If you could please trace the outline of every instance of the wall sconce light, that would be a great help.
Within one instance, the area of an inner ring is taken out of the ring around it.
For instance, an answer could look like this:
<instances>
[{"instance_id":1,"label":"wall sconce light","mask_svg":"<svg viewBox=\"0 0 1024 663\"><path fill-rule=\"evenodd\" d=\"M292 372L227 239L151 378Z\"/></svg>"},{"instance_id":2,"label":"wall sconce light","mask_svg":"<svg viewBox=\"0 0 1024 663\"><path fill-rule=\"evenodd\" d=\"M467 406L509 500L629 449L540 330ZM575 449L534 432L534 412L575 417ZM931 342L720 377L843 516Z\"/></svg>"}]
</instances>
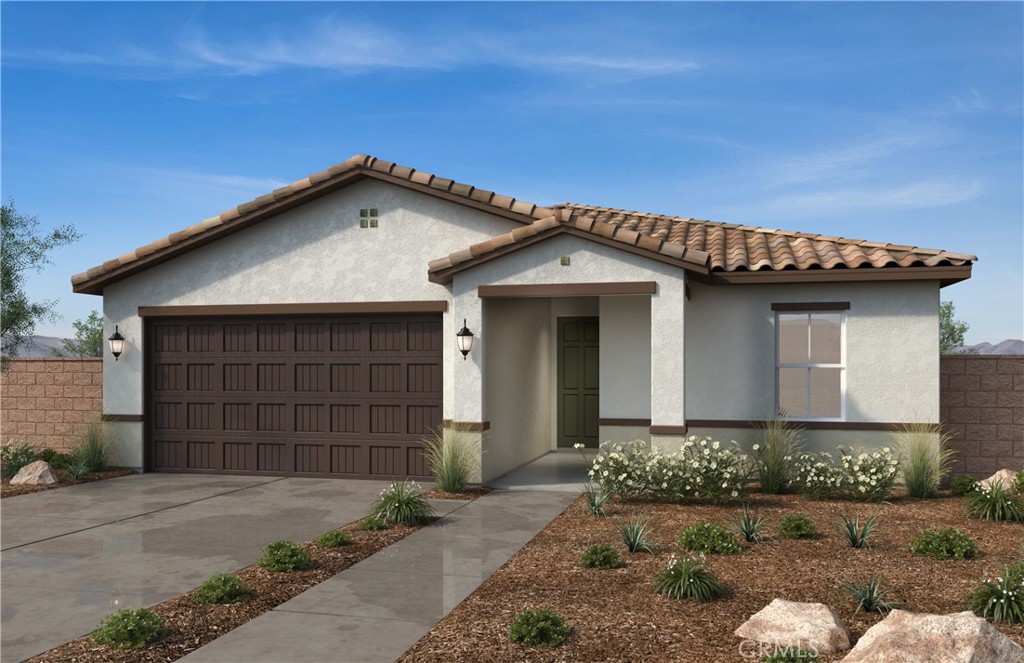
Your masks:
<instances>
[{"instance_id":1,"label":"wall sconce light","mask_svg":"<svg viewBox=\"0 0 1024 663\"><path fill-rule=\"evenodd\" d=\"M122 353L124 348L125 338L119 333L117 325L115 325L115 333L109 338L110 350L116 361Z\"/></svg>"},{"instance_id":2,"label":"wall sconce light","mask_svg":"<svg viewBox=\"0 0 1024 663\"><path fill-rule=\"evenodd\" d=\"M464 326L456 333L458 348L465 360L472 348L474 338L474 334L470 331L466 325L466 319L464 319Z\"/></svg>"}]
</instances>

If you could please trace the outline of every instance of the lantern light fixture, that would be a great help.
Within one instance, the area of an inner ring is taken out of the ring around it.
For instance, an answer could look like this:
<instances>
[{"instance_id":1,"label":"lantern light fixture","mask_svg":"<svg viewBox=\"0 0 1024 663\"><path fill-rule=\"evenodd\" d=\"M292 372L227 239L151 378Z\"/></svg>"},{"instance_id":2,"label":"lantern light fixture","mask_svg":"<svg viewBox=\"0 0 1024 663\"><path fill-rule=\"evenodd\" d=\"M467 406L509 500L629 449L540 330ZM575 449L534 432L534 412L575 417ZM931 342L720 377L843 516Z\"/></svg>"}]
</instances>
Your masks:
<instances>
[{"instance_id":1,"label":"lantern light fixture","mask_svg":"<svg viewBox=\"0 0 1024 663\"><path fill-rule=\"evenodd\" d=\"M108 338L110 350L116 361L118 360L124 349L125 339L120 333L116 324L115 327L115 331L113 335Z\"/></svg>"},{"instance_id":2,"label":"lantern light fixture","mask_svg":"<svg viewBox=\"0 0 1024 663\"><path fill-rule=\"evenodd\" d=\"M472 348L474 338L474 334L468 328L466 324L466 319L464 319L463 327L456 333L458 348L465 360Z\"/></svg>"}]
</instances>

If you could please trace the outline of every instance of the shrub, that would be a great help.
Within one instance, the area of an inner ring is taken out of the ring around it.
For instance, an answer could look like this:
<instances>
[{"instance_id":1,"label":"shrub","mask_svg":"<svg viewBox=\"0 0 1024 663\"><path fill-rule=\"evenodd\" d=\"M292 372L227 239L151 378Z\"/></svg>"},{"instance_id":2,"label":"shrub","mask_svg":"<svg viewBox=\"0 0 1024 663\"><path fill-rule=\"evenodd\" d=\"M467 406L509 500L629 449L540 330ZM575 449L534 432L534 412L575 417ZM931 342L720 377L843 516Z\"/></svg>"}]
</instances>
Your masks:
<instances>
[{"instance_id":1,"label":"shrub","mask_svg":"<svg viewBox=\"0 0 1024 663\"><path fill-rule=\"evenodd\" d=\"M36 460L35 450L27 441L21 441L0 447L0 476L5 479L11 479L25 466Z\"/></svg>"},{"instance_id":2,"label":"shrub","mask_svg":"<svg viewBox=\"0 0 1024 663\"><path fill-rule=\"evenodd\" d=\"M951 490L954 495L959 496L964 496L968 495L976 490L978 486L978 481L972 476L966 474L962 474L955 477L951 485Z\"/></svg>"},{"instance_id":3,"label":"shrub","mask_svg":"<svg viewBox=\"0 0 1024 663\"><path fill-rule=\"evenodd\" d=\"M875 576L867 584L856 583L840 586L852 595L858 602L858 606L855 615L862 609L869 612L875 612L885 615L892 610L901 607L901 604L887 600L886 596L890 594L891 590L882 588L881 579Z\"/></svg>"},{"instance_id":4,"label":"shrub","mask_svg":"<svg viewBox=\"0 0 1024 663\"><path fill-rule=\"evenodd\" d=\"M904 424L893 435L902 452L902 475L910 497L929 498L936 494L944 477L948 474L950 461L955 452L949 446L952 436L940 426L923 424Z\"/></svg>"},{"instance_id":5,"label":"shrub","mask_svg":"<svg viewBox=\"0 0 1024 663\"><path fill-rule=\"evenodd\" d=\"M975 558L978 552L971 537L964 532L954 528L942 528L940 529L926 529L911 541L910 549L913 553L927 556L939 560L962 560Z\"/></svg>"},{"instance_id":6,"label":"shrub","mask_svg":"<svg viewBox=\"0 0 1024 663\"><path fill-rule=\"evenodd\" d=\"M104 425L98 421L89 424L85 432L72 448L70 455L72 459L72 464L82 465L88 468L88 472L100 470L108 466L110 455L110 442Z\"/></svg>"},{"instance_id":7,"label":"shrub","mask_svg":"<svg viewBox=\"0 0 1024 663\"><path fill-rule=\"evenodd\" d=\"M259 566L271 571L282 572L289 572L308 569L314 566L306 547L292 541L282 540L270 544L264 548L262 557L256 562Z\"/></svg>"},{"instance_id":8,"label":"shrub","mask_svg":"<svg viewBox=\"0 0 1024 663\"><path fill-rule=\"evenodd\" d=\"M683 441L680 453L687 471L686 482L680 497L716 501L725 501L737 499L742 495L749 472L747 465L747 456L739 452L738 444L734 441L726 445L709 438L699 438L693 435Z\"/></svg>"},{"instance_id":9,"label":"shrub","mask_svg":"<svg viewBox=\"0 0 1024 663\"><path fill-rule=\"evenodd\" d=\"M1009 491L1001 481L996 481L987 488L982 488L970 494L967 499L967 510L969 515L987 520L1000 521L1024 521L1024 498Z\"/></svg>"},{"instance_id":10,"label":"shrub","mask_svg":"<svg viewBox=\"0 0 1024 663\"><path fill-rule=\"evenodd\" d=\"M590 545L584 552L580 560L581 565L588 568L605 569L609 569L616 568L622 565L622 560L619 554L612 546L606 544Z\"/></svg>"},{"instance_id":11,"label":"shrub","mask_svg":"<svg viewBox=\"0 0 1024 663\"><path fill-rule=\"evenodd\" d=\"M835 465L832 455L826 452L816 454L808 453L799 455L794 465L794 482L806 496L812 499L824 499L839 491L843 483L841 469Z\"/></svg>"},{"instance_id":12,"label":"shrub","mask_svg":"<svg viewBox=\"0 0 1024 663\"><path fill-rule=\"evenodd\" d=\"M57 450L47 447L36 449L35 454L35 459L43 461L51 465L53 465L52 461L58 454Z\"/></svg>"},{"instance_id":13,"label":"shrub","mask_svg":"<svg viewBox=\"0 0 1024 663\"><path fill-rule=\"evenodd\" d=\"M213 576L203 581L195 592L194 599L197 603L210 604L227 604L240 602L246 600L251 596L251 592L246 582L237 576L225 573L221 573Z\"/></svg>"},{"instance_id":14,"label":"shrub","mask_svg":"<svg viewBox=\"0 0 1024 663\"><path fill-rule=\"evenodd\" d=\"M746 502L743 506L742 512L737 522L737 528L739 532L747 542L758 542L764 539L763 530L767 527L764 518L755 513L750 512Z\"/></svg>"},{"instance_id":15,"label":"shrub","mask_svg":"<svg viewBox=\"0 0 1024 663\"><path fill-rule=\"evenodd\" d=\"M648 520L642 516L636 516L620 523L620 532L623 542L630 553L645 552L654 553L654 548L652 544L648 542L647 538L654 529L648 524Z\"/></svg>"},{"instance_id":16,"label":"shrub","mask_svg":"<svg viewBox=\"0 0 1024 663\"><path fill-rule=\"evenodd\" d=\"M352 544L353 542L352 537L346 532L337 530L333 530L320 535L316 540L317 544L325 548L339 547Z\"/></svg>"},{"instance_id":17,"label":"shrub","mask_svg":"<svg viewBox=\"0 0 1024 663\"><path fill-rule=\"evenodd\" d=\"M571 630L562 617L555 613L547 610L542 609L535 611L524 611L517 614L509 630L509 640L532 647L554 647L562 644L567 638Z\"/></svg>"},{"instance_id":18,"label":"shrub","mask_svg":"<svg viewBox=\"0 0 1024 663\"><path fill-rule=\"evenodd\" d=\"M360 531L382 531L388 529L389 525L375 517L369 516L360 520L357 527Z\"/></svg>"},{"instance_id":19,"label":"shrub","mask_svg":"<svg viewBox=\"0 0 1024 663\"><path fill-rule=\"evenodd\" d=\"M389 525L398 524L415 525L424 523L434 516L434 510L422 496L422 490L417 482L403 481L394 481L380 493L379 497L371 507L371 516Z\"/></svg>"},{"instance_id":20,"label":"shrub","mask_svg":"<svg viewBox=\"0 0 1024 663\"><path fill-rule=\"evenodd\" d=\"M676 540L683 549L693 552L704 554L735 554L741 552L741 546L737 541L734 533L728 528L720 525L699 521L683 530Z\"/></svg>"},{"instance_id":21,"label":"shrub","mask_svg":"<svg viewBox=\"0 0 1024 663\"><path fill-rule=\"evenodd\" d=\"M118 649L139 649L166 636L168 631L161 617L149 609L122 609L106 618L91 634L91 638L94 642Z\"/></svg>"},{"instance_id":22,"label":"shrub","mask_svg":"<svg viewBox=\"0 0 1024 663\"><path fill-rule=\"evenodd\" d=\"M858 549L868 547L868 540L876 528L877 523L877 519L873 516L868 517L862 526L858 515L852 520L845 514L841 519L842 530L851 546Z\"/></svg>"},{"instance_id":23,"label":"shrub","mask_svg":"<svg viewBox=\"0 0 1024 663\"><path fill-rule=\"evenodd\" d=\"M598 482L603 490L610 494L616 494L625 499L640 495L647 491L649 482L645 472L648 462L647 442L641 440L611 445L602 445L602 449L594 459L589 472L591 479Z\"/></svg>"},{"instance_id":24,"label":"shrub","mask_svg":"<svg viewBox=\"0 0 1024 663\"><path fill-rule=\"evenodd\" d=\"M85 476L91 472L90 468L86 465L72 461L61 470L67 477L74 480L78 480Z\"/></svg>"},{"instance_id":25,"label":"shrub","mask_svg":"<svg viewBox=\"0 0 1024 663\"><path fill-rule=\"evenodd\" d=\"M803 515L796 514L787 516L782 521L779 528L779 535L785 538L800 539L814 539L818 537L817 531L813 521Z\"/></svg>"},{"instance_id":26,"label":"shrub","mask_svg":"<svg viewBox=\"0 0 1024 663\"><path fill-rule=\"evenodd\" d=\"M1024 495L1024 469L1023 469L1017 473L1011 487L1011 491L1019 495Z\"/></svg>"},{"instance_id":27,"label":"shrub","mask_svg":"<svg viewBox=\"0 0 1024 663\"><path fill-rule=\"evenodd\" d=\"M770 418L757 425L760 442L753 445L753 453L754 466L758 476L762 492L769 494L780 494L787 491L793 479L793 460L800 452L802 448L801 434L804 429L781 416Z\"/></svg>"},{"instance_id":28,"label":"shrub","mask_svg":"<svg viewBox=\"0 0 1024 663\"><path fill-rule=\"evenodd\" d=\"M842 474L842 494L848 498L865 501L881 502L888 498L898 476L900 464L898 456L889 446L877 451L860 453L856 455L840 447Z\"/></svg>"},{"instance_id":29,"label":"shrub","mask_svg":"<svg viewBox=\"0 0 1024 663\"><path fill-rule=\"evenodd\" d=\"M603 516L607 515L605 505L611 496L607 491L600 487L596 487L589 482L584 485L583 495L585 496L588 510L592 515L599 516Z\"/></svg>"},{"instance_id":30,"label":"shrub","mask_svg":"<svg viewBox=\"0 0 1024 663\"><path fill-rule=\"evenodd\" d=\"M727 592L724 586L698 561L690 558L678 557L674 553L665 568L659 571L654 582L656 592L673 599L690 599L700 602L704 602L725 596Z\"/></svg>"},{"instance_id":31,"label":"shrub","mask_svg":"<svg viewBox=\"0 0 1024 663\"><path fill-rule=\"evenodd\" d=\"M814 649L803 649L798 644L783 648L778 648L774 652L762 655L760 659L760 663L820 663L821 660Z\"/></svg>"},{"instance_id":32,"label":"shrub","mask_svg":"<svg viewBox=\"0 0 1024 663\"><path fill-rule=\"evenodd\" d=\"M75 464L74 458L69 454L61 452L58 452L53 455L49 461L48 461L52 468L62 471Z\"/></svg>"},{"instance_id":33,"label":"shrub","mask_svg":"<svg viewBox=\"0 0 1024 663\"><path fill-rule=\"evenodd\" d=\"M993 580L987 578L968 595L967 608L976 614L992 621L1014 624L1024 623L1024 561L1003 569L1002 574Z\"/></svg>"},{"instance_id":34,"label":"shrub","mask_svg":"<svg viewBox=\"0 0 1024 663\"><path fill-rule=\"evenodd\" d=\"M448 427L440 427L429 437L423 440L424 451L436 484L441 490L451 493L464 493L474 468L476 453L473 435L465 425L454 424Z\"/></svg>"}]
</instances>

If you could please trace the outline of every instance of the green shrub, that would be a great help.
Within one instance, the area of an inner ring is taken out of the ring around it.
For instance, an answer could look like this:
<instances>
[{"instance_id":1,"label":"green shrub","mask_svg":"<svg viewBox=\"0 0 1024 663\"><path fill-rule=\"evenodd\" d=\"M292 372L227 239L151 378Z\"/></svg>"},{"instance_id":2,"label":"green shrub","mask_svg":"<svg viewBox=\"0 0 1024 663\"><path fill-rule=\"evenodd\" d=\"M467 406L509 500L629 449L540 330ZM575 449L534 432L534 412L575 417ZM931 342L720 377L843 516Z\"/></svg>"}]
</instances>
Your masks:
<instances>
[{"instance_id":1,"label":"green shrub","mask_svg":"<svg viewBox=\"0 0 1024 663\"><path fill-rule=\"evenodd\" d=\"M890 594L891 590L882 588L881 579L875 576L867 584L853 583L840 587L852 595L859 602L855 615L862 610L879 613L885 615L893 609L900 608L901 604L887 600L886 596Z\"/></svg>"},{"instance_id":2,"label":"green shrub","mask_svg":"<svg viewBox=\"0 0 1024 663\"><path fill-rule=\"evenodd\" d=\"M151 610L144 608L138 609L122 609L106 618L91 634L92 640L97 643L109 646L116 649L139 649L166 636L168 631L162 618Z\"/></svg>"},{"instance_id":3,"label":"green shrub","mask_svg":"<svg viewBox=\"0 0 1024 663\"><path fill-rule=\"evenodd\" d=\"M53 466L53 458L59 455L57 451L48 447L45 447L35 450L35 459L43 461Z\"/></svg>"},{"instance_id":4,"label":"green shrub","mask_svg":"<svg viewBox=\"0 0 1024 663\"><path fill-rule=\"evenodd\" d=\"M955 477L951 485L951 490L954 495L959 496L964 496L968 495L976 490L979 482L972 476L966 474L962 474Z\"/></svg>"},{"instance_id":5,"label":"green shrub","mask_svg":"<svg viewBox=\"0 0 1024 663\"><path fill-rule=\"evenodd\" d=\"M964 532L954 528L942 528L940 529L926 529L911 541L910 546L911 552L940 560L957 560L972 559L976 557L978 552L971 537Z\"/></svg>"},{"instance_id":6,"label":"green shrub","mask_svg":"<svg viewBox=\"0 0 1024 663\"><path fill-rule=\"evenodd\" d=\"M798 645L794 645L789 647L779 648L775 651L771 653L762 655L760 659L760 663L820 663L821 660L814 650L803 649Z\"/></svg>"},{"instance_id":7,"label":"green shrub","mask_svg":"<svg viewBox=\"0 0 1024 663\"><path fill-rule=\"evenodd\" d=\"M63 471L75 464L75 461L69 453L58 452L53 455L49 461L48 461L52 468Z\"/></svg>"},{"instance_id":8,"label":"green shrub","mask_svg":"<svg viewBox=\"0 0 1024 663\"><path fill-rule=\"evenodd\" d=\"M800 539L814 539L818 537L818 533L814 524L809 518L803 515L796 514L787 516L782 520L779 529L780 536L785 538Z\"/></svg>"},{"instance_id":9,"label":"green shrub","mask_svg":"<svg viewBox=\"0 0 1024 663\"><path fill-rule=\"evenodd\" d=\"M868 517L862 526L858 515L852 520L845 514L841 519L842 530L851 546L858 549L868 547L869 543L868 540L876 528L877 523L877 519L873 516Z\"/></svg>"},{"instance_id":10,"label":"green shrub","mask_svg":"<svg viewBox=\"0 0 1024 663\"><path fill-rule=\"evenodd\" d=\"M622 565L622 560L618 552L611 546L606 544L590 545L584 552L580 559L581 565L588 568L605 569L609 569L616 568Z\"/></svg>"},{"instance_id":11,"label":"green shrub","mask_svg":"<svg viewBox=\"0 0 1024 663\"><path fill-rule=\"evenodd\" d=\"M231 574L221 573L208 578L200 584L195 593L194 600L199 603L208 604L227 604L245 601L251 596L251 592L246 582L240 578Z\"/></svg>"},{"instance_id":12,"label":"green shrub","mask_svg":"<svg viewBox=\"0 0 1024 663\"><path fill-rule=\"evenodd\" d=\"M0 476L5 479L11 479L25 466L36 460L36 453L33 447L27 441L21 441L0 447Z\"/></svg>"},{"instance_id":13,"label":"green shrub","mask_svg":"<svg viewBox=\"0 0 1024 663\"><path fill-rule=\"evenodd\" d=\"M368 516L360 520L357 527L360 531L382 531L389 528L388 524L373 516Z\"/></svg>"},{"instance_id":14,"label":"green shrub","mask_svg":"<svg viewBox=\"0 0 1024 663\"><path fill-rule=\"evenodd\" d=\"M790 422L783 416L769 418L757 425L760 443L753 445L753 454L754 466L763 492L769 494L781 494L788 490L793 479L793 460L802 450L801 434L804 428Z\"/></svg>"},{"instance_id":15,"label":"green shrub","mask_svg":"<svg viewBox=\"0 0 1024 663\"><path fill-rule=\"evenodd\" d=\"M1023 469L1017 473L1013 482L1011 486L1011 491L1019 495L1024 495L1024 469Z\"/></svg>"},{"instance_id":16,"label":"green shrub","mask_svg":"<svg viewBox=\"0 0 1024 663\"><path fill-rule=\"evenodd\" d=\"M766 527L766 523L763 517L754 512L750 513L748 504L744 504L741 515L737 521L737 528L739 532L747 542L757 542L761 541L765 538L763 532Z\"/></svg>"},{"instance_id":17,"label":"green shrub","mask_svg":"<svg viewBox=\"0 0 1024 663\"><path fill-rule=\"evenodd\" d=\"M612 495L600 487L588 482L584 487L583 494L586 499L587 508L592 515L599 516L603 516L607 515L605 505Z\"/></svg>"},{"instance_id":18,"label":"green shrub","mask_svg":"<svg viewBox=\"0 0 1024 663\"><path fill-rule=\"evenodd\" d=\"M630 553L645 552L654 553L654 548L652 544L648 542L647 538L653 530L649 525L647 519L642 516L636 516L620 523L620 532L623 542Z\"/></svg>"},{"instance_id":19,"label":"green shrub","mask_svg":"<svg viewBox=\"0 0 1024 663\"><path fill-rule=\"evenodd\" d=\"M996 481L987 488L982 488L970 494L967 499L967 510L969 515L987 520L1000 521L1024 521L1024 497L1011 492L1005 487L1001 481Z\"/></svg>"},{"instance_id":20,"label":"green shrub","mask_svg":"<svg viewBox=\"0 0 1024 663\"><path fill-rule=\"evenodd\" d=\"M313 563L308 551L305 547L292 541L282 540L270 544L264 548L262 557L256 561L258 565L270 571L289 572L308 569L312 567Z\"/></svg>"},{"instance_id":21,"label":"green shrub","mask_svg":"<svg viewBox=\"0 0 1024 663\"><path fill-rule=\"evenodd\" d=\"M320 535L316 540L317 544L322 547L329 548L338 547L353 544L352 537L346 532L337 530L333 530Z\"/></svg>"},{"instance_id":22,"label":"green shrub","mask_svg":"<svg viewBox=\"0 0 1024 663\"><path fill-rule=\"evenodd\" d=\"M74 445L70 454L73 464L82 465L88 468L88 472L98 471L108 466L111 453L110 448L110 442L104 425L99 422L93 422L88 425L85 432Z\"/></svg>"},{"instance_id":23,"label":"green shrub","mask_svg":"<svg viewBox=\"0 0 1024 663\"><path fill-rule=\"evenodd\" d=\"M87 475L91 472L90 468L82 463L72 462L61 470L66 477L74 480L78 480Z\"/></svg>"},{"instance_id":24,"label":"green shrub","mask_svg":"<svg viewBox=\"0 0 1024 663\"><path fill-rule=\"evenodd\" d=\"M955 453L949 446L952 435L941 427L925 424L904 424L893 435L902 452L901 466L903 479L910 496L917 498L929 498L935 496L944 477L948 474L950 461Z\"/></svg>"},{"instance_id":25,"label":"green shrub","mask_svg":"<svg viewBox=\"0 0 1024 663\"><path fill-rule=\"evenodd\" d=\"M517 614L509 630L508 636L510 640L530 647L554 647L562 644L571 632L571 628L559 614L542 609L535 611L524 611Z\"/></svg>"},{"instance_id":26,"label":"green shrub","mask_svg":"<svg viewBox=\"0 0 1024 663\"><path fill-rule=\"evenodd\" d=\"M741 552L741 548L732 530L721 525L707 523L703 521L699 521L683 530L676 540L683 549L693 552L703 554L735 554Z\"/></svg>"},{"instance_id":27,"label":"green shrub","mask_svg":"<svg viewBox=\"0 0 1024 663\"><path fill-rule=\"evenodd\" d=\"M684 557L680 558L673 554L670 558L667 566L660 571L655 578L654 585L656 592L673 599L690 599L700 602L704 602L725 596L727 592L723 585L702 564L696 560Z\"/></svg>"},{"instance_id":28,"label":"green shrub","mask_svg":"<svg viewBox=\"0 0 1024 663\"><path fill-rule=\"evenodd\" d=\"M987 578L968 595L967 608L976 614L992 621L1013 624L1024 623L1024 561L1003 569L1002 574L994 579Z\"/></svg>"},{"instance_id":29,"label":"green shrub","mask_svg":"<svg viewBox=\"0 0 1024 663\"><path fill-rule=\"evenodd\" d=\"M369 515L389 525L398 524L415 525L427 522L434 514L434 510L422 496L423 491L416 482L406 481L394 481L380 493L379 497L371 507L371 511Z\"/></svg>"},{"instance_id":30,"label":"green shrub","mask_svg":"<svg viewBox=\"0 0 1024 663\"><path fill-rule=\"evenodd\" d=\"M427 438L422 441L426 458L430 465L432 475L438 488L449 493L461 493L465 491L476 462L475 436L465 425L454 424L448 427L441 426Z\"/></svg>"}]
</instances>

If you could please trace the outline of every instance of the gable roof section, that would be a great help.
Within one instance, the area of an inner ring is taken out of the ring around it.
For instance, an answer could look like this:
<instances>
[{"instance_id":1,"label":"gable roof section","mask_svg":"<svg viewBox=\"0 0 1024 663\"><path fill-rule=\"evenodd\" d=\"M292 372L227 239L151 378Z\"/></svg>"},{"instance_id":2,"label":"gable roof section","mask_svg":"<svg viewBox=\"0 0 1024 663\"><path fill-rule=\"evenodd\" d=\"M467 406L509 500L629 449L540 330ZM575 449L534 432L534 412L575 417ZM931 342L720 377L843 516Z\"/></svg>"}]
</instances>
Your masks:
<instances>
[{"instance_id":1,"label":"gable roof section","mask_svg":"<svg viewBox=\"0 0 1024 663\"><path fill-rule=\"evenodd\" d=\"M940 280L944 285L968 278L975 256L923 248L700 220L567 203L553 215L431 262L428 269L432 280L446 284L454 274L556 234L568 233L608 244L685 268L700 280L714 283L779 282L791 280L884 280L903 278Z\"/></svg>"},{"instance_id":2,"label":"gable roof section","mask_svg":"<svg viewBox=\"0 0 1024 663\"><path fill-rule=\"evenodd\" d=\"M554 211L529 202L506 196L366 155L359 154L343 162L250 201L76 275L71 279L74 292L101 295L105 286L266 219L366 178L376 179L491 213L525 224L550 216Z\"/></svg>"},{"instance_id":3,"label":"gable roof section","mask_svg":"<svg viewBox=\"0 0 1024 663\"><path fill-rule=\"evenodd\" d=\"M570 203L547 208L366 155L357 156L71 277L74 292L100 294L107 285L363 179L373 178L520 222L524 226L430 262L427 273L432 281L449 284L454 274L555 235L568 234L609 245L686 269L694 278L712 283L756 283L789 281L886 280L906 278L938 280L945 285L969 278L975 256L931 249L645 213Z\"/></svg>"}]
</instances>

